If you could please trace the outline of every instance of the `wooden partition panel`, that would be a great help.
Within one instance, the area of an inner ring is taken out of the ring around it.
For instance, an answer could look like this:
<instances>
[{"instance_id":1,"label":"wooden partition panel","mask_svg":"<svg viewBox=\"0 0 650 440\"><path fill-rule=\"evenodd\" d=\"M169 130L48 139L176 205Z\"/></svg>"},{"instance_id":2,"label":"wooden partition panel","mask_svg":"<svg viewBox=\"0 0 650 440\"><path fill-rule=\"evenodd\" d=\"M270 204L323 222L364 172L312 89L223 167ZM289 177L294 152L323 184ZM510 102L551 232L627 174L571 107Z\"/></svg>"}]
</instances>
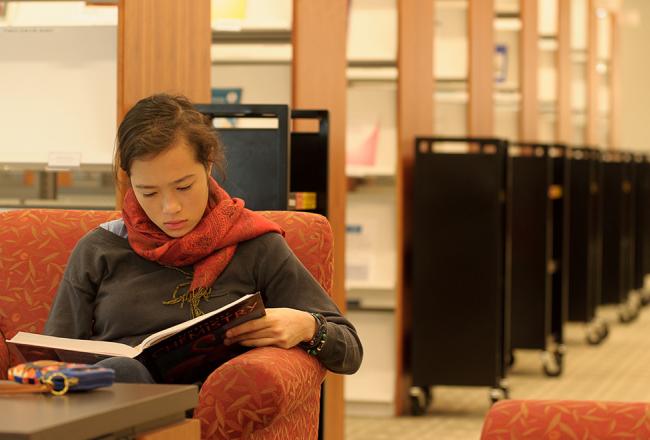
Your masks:
<instances>
[{"instance_id":1,"label":"wooden partition panel","mask_svg":"<svg viewBox=\"0 0 650 440\"><path fill-rule=\"evenodd\" d=\"M614 150L621 148L620 124L621 106L620 73L620 54L621 50L620 43L620 27L617 13L613 11L610 15L611 25L611 57L609 69L610 108L609 109L610 126L609 139L609 148Z\"/></svg>"},{"instance_id":2,"label":"wooden partition panel","mask_svg":"<svg viewBox=\"0 0 650 440\"><path fill-rule=\"evenodd\" d=\"M520 128L519 139L525 142L537 142L539 104L538 93L538 61L539 57L538 30L538 0L522 0L520 3L522 28L520 34L520 53L519 57L520 69L521 92L522 96L520 118Z\"/></svg>"},{"instance_id":3,"label":"wooden partition panel","mask_svg":"<svg viewBox=\"0 0 650 440\"><path fill-rule=\"evenodd\" d=\"M182 93L192 100L199 102L208 102L210 98L210 49L211 43L210 0L186 0L182 2L175 0L120 0L119 10L118 79L118 116L120 120L131 106L141 98L157 92Z\"/></svg>"},{"instance_id":4,"label":"wooden partition panel","mask_svg":"<svg viewBox=\"0 0 650 440\"><path fill-rule=\"evenodd\" d=\"M494 130L494 108L493 101L494 80L492 76L494 60L494 0L469 0L468 20L469 42L469 61L468 84L469 97L468 114L468 136L479 137L491 137Z\"/></svg>"},{"instance_id":5,"label":"wooden partition panel","mask_svg":"<svg viewBox=\"0 0 650 440\"><path fill-rule=\"evenodd\" d=\"M598 52L598 39L596 9L596 0L588 0L587 12L588 16L587 21L588 33L587 48L587 116L585 138L587 145L596 146L598 141L597 127L598 121L598 85L599 80L596 68Z\"/></svg>"},{"instance_id":6,"label":"wooden partition panel","mask_svg":"<svg viewBox=\"0 0 650 440\"><path fill-rule=\"evenodd\" d=\"M334 275L333 298L343 313L346 307L345 282L345 212L346 198L345 151L346 103L347 84L346 71L347 12L348 2L344 0L315 1L311 0L293 0L293 26L292 103L294 108L307 109L325 109L330 111L329 175L328 200L329 218L334 234ZM344 409L343 376L328 373L325 384L324 425L323 433L326 440L344 439Z\"/></svg>"},{"instance_id":7,"label":"wooden partition panel","mask_svg":"<svg viewBox=\"0 0 650 440\"><path fill-rule=\"evenodd\" d=\"M415 136L432 134L433 124L433 96L434 90L433 67L433 37L434 9L432 0L399 0L398 5L398 156L397 181L397 252L398 258L396 300L397 362L396 371L395 408L396 416L408 413L408 391L411 384L411 372L408 346L410 342L411 323L410 319L411 313L410 268L406 257L410 254L412 235L412 185L415 150Z\"/></svg>"},{"instance_id":8,"label":"wooden partition panel","mask_svg":"<svg viewBox=\"0 0 650 440\"><path fill-rule=\"evenodd\" d=\"M154 93L163 92L182 94L195 102L209 102L211 95L210 91L211 45L210 0L119 0L118 36L118 125L130 108L139 100ZM122 175L117 198L117 207L120 208L124 188Z\"/></svg>"},{"instance_id":9,"label":"wooden partition panel","mask_svg":"<svg viewBox=\"0 0 650 440\"><path fill-rule=\"evenodd\" d=\"M556 63L557 65L557 109L556 138L558 142L567 144L571 143L572 133L571 83L571 35L570 18L571 0L558 0L558 46Z\"/></svg>"}]
</instances>

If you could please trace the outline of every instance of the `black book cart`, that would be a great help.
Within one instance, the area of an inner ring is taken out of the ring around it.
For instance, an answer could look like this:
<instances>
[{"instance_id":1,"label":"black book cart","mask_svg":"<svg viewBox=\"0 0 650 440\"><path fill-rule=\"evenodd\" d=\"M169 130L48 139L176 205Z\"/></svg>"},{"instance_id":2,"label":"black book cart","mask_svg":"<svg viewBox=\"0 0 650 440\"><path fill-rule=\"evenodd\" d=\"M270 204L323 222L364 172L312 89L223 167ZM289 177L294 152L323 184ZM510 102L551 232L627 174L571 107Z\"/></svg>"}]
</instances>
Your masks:
<instances>
[{"instance_id":1,"label":"black book cart","mask_svg":"<svg viewBox=\"0 0 650 440\"><path fill-rule=\"evenodd\" d=\"M570 171L569 184L569 203L570 207L569 240L569 321L584 323L586 327L586 339L589 344L599 344L606 338L609 332L607 323L596 316L597 308L601 301L602 237L603 208L602 203L602 170L601 153L596 149L576 147L568 151Z\"/></svg>"},{"instance_id":2,"label":"black book cart","mask_svg":"<svg viewBox=\"0 0 650 440\"><path fill-rule=\"evenodd\" d=\"M650 274L650 158L646 155L635 155L636 179L636 231L635 250L636 254L635 263L635 279L634 285L635 289L641 291L643 304L648 304L650 301L650 291L646 287L647 285L645 281L648 274Z\"/></svg>"},{"instance_id":3,"label":"black book cart","mask_svg":"<svg viewBox=\"0 0 650 440\"><path fill-rule=\"evenodd\" d=\"M568 320L569 308L569 286L570 262L569 247L570 221L570 182L571 170L569 158L569 148L565 145L557 144L550 147L550 154L553 167L553 177L552 184L549 190L549 196L552 201L552 228L553 232L551 276L552 304L551 334L558 345L558 350L561 356L564 351L564 326Z\"/></svg>"},{"instance_id":4,"label":"black book cart","mask_svg":"<svg viewBox=\"0 0 650 440\"><path fill-rule=\"evenodd\" d=\"M291 117L294 127L291 132L290 179L290 207L299 210L317 213L327 217L328 213L328 175L329 169L328 165L329 127L329 114L327 110L291 110ZM318 126L317 131L295 130L296 121L312 120L317 122Z\"/></svg>"},{"instance_id":5,"label":"black book cart","mask_svg":"<svg viewBox=\"0 0 650 440\"><path fill-rule=\"evenodd\" d=\"M639 315L639 305L630 294L634 289L636 213L635 209L636 201L635 187L636 179L636 169L633 156L626 153L608 152L603 154L603 239L602 304L614 304L619 306L619 320L624 323L632 321Z\"/></svg>"},{"instance_id":6,"label":"black book cart","mask_svg":"<svg viewBox=\"0 0 650 440\"><path fill-rule=\"evenodd\" d=\"M511 215L512 262L511 269L511 349L534 349L543 351L542 361L544 373L549 376L558 376L562 373L564 347L563 326L567 318L567 278L568 249L565 238L568 225L568 200L566 191L568 167L565 146L531 143L510 144L508 151L512 176ZM514 363L514 353L509 359Z\"/></svg>"},{"instance_id":7,"label":"black book cart","mask_svg":"<svg viewBox=\"0 0 650 440\"><path fill-rule=\"evenodd\" d=\"M289 109L287 105L229 104L197 104L196 109L214 120L230 122L216 129L224 145L226 161L225 179L214 167L212 172L213 176L232 197L238 197L244 200L247 208L254 210L287 210L289 197L289 160L290 154L289 131ZM246 122L254 119L267 121L261 124L247 124Z\"/></svg>"},{"instance_id":8,"label":"black book cart","mask_svg":"<svg viewBox=\"0 0 650 440\"><path fill-rule=\"evenodd\" d=\"M509 396L505 380L509 351L509 301L508 278L507 195L511 192L507 166L507 141L498 139L421 137L416 139L413 194L412 307L411 363L413 376L412 405L414 414L422 412L431 401L431 388L436 385L477 386L490 386L490 400L495 401Z\"/></svg>"}]
</instances>

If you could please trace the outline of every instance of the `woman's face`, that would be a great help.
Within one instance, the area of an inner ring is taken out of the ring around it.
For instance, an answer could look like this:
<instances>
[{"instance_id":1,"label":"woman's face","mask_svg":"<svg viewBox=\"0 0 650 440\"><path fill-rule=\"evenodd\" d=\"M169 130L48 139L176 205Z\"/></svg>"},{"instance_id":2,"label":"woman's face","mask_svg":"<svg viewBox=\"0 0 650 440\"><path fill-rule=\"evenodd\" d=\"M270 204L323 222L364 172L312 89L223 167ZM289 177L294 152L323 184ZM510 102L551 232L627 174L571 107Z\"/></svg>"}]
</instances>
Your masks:
<instances>
[{"instance_id":1,"label":"woman's face","mask_svg":"<svg viewBox=\"0 0 650 440\"><path fill-rule=\"evenodd\" d=\"M208 176L210 169L206 170L205 166L196 160L193 148L181 137L177 142L158 155L133 160L130 171L130 179L136 198L150 220L169 236L175 238L183 236L192 230L199 222L203 216L207 205L209 192L208 185Z\"/></svg>"}]
</instances>

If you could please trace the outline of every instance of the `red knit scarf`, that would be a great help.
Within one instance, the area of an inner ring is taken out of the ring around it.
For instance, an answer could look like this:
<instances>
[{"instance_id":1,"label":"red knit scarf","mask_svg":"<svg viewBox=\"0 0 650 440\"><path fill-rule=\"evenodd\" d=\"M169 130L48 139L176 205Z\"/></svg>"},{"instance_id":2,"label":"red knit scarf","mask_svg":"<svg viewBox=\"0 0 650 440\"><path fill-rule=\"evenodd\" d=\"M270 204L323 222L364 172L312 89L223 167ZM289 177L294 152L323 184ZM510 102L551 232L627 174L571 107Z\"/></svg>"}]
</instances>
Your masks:
<instances>
[{"instance_id":1,"label":"red knit scarf","mask_svg":"<svg viewBox=\"0 0 650 440\"><path fill-rule=\"evenodd\" d=\"M178 267L193 265L194 273L189 292L202 288L209 289L233 257L238 243L254 238L269 232L284 233L279 226L257 213L245 208L243 200L230 197L217 183L214 179L209 178L209 194L208 203L204 216L194 229L182 237L174 238L167 235L150 220L138 202L132 189L128 190L125 196L122 212L125 225L128 232L128 241L136 253L145 259L169 266Z\"/></svg>"}]
</instances>

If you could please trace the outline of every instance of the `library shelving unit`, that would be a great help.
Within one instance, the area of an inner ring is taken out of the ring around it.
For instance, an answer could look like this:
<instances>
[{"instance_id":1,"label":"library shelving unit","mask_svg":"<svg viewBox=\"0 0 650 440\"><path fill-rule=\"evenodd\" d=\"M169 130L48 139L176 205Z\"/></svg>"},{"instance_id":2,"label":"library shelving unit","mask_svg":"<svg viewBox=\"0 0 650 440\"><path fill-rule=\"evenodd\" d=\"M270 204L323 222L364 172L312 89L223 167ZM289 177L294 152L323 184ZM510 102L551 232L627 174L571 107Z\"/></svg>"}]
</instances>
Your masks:
<instances>
[{"instance_id":1,"label":"library shelving unit","mask_svg":"<svg viewBox=\"0 0 650 440\"><path fill-rule=\"evenodd\" d=\"M31 141L21 125L8 121L10 129L19 129L21 140L2 150L19 154L14 158L2 158L3 165L13 162L17 163L14 176L24 171L22 182L17 184L16 193L23 193L21 186L41 187L32 201L22 199L10 207L33 206L112 209L121 205L121 188L116 189L112 180L111 163L116 124L136 101L156 91L171 90L184 94L196 101L206 100L209 95L209 41L202 37L209 35L209 0L193 1L192 6L123 0L119 2L4 2L4 12L0 26L24 27L23 32L3 32L3 40L10 43L9 47L20 48L20 56L15 57L7 51L2 68L6 85L19 94L15 101L6 90L2 90L4 100L29 106L27 114L22 112L19 105L12 108L11 115L33 125L33 103L50 116L43 119L39 130L31 130ZM10 74L22 70L21 63L29 63L16 81ZM167 38L159 38L159 26L163 21ZM11 130L3 133L7 142L11 142ZM29 95L37 91L39 95L34 100ZM182 52L175 49L180 46L188 48ZM15 37L25 40L11 42ZM175 75L160 75L172 71Z\"/></svg>"},{"instance_id":2,"label":"library shelving unit","mask_svg":"<svg viewBox=\"0 0 650 440\"><path fill-rule=\"evenodd\" d=\"M117 113L117 91L118 15L116 6L99 7L75 2L33 2L4 2L0 26L0 50L3 54L0 66L2 73L0 112L3 116L2 140L0 144L0 187L0 206L6 209L32 207L68 209L115 209L115 188L112 181L111 163ZM39 120L39 129L34 130L34 111L49 115Z\"/></svg>"},{"instance_id":3,"label":"library shelving unit","mask_svg":"<svg viewBox=\"0 0 650 440\"><path fill-rule=\"evenodd\" d=\"M236 104L242 103L253 104L290 104L292 99L291 92L292 77L291 73L292 53L292 0L261 1L253 0L248 2L242 2L243 9L236 11L223 11L215 6L212 11L211 86L215 91L213 100L219 100L219 89L225 93L229 91L234 92L233 98L223 103Z\"/></svg>"},{"instance_id":4,"label":"library shelving unit","mask_svg":"<svg viewBox=\"0 0 650 440\"><path fill-rule=\"evenodd\" d=\"M493 108L494 118L493 132L494 136L512 141L527 140L526 136L522 136L523 122L522 114L525 103L523 99L523 89L526 84L525 69L536 64L536 58L530 56L535 52L524 52L527 42L525 38L530 27L535 31L536 23L524 29L523 25L529 5L536 7L535 2L526 2L521 5L517 1L503 0L496 0L494 4L494 55L495 59Z\"/></svg>"},{"instance_id":5,"label":"library shelving unit","mask_svg":"<svg viewBox=\"0 0 650 440\"><path fill-rule=\"evenodd\" d=\"M595 111L595 144L602 149L609 149L620 148L612 121L613 79L615 58L612 50L615 43L615 39L618 35L614 25L615 16L604 8L596 7L596 11L590 11L590 16L595 15L595 26L596 40L595 58L596 83L594 92L597 96L593 111Z\"/></svg>"},{"instance_id":6,"label":"library shelving unit","mask_svg":"<svg viewBox=\"0 0 650 440\"><path fill-rule=\"evenodd\" d=\"M436 109L432 127L436 127L436 134L442 136L467 136L467 117L469 97L467 85L468 77L468 1L458 1L440 0L435 2L434 8L435 25L433 41L434 49L433 73L435 84L434 105Z\"/></svg>"},{"instance_id":7,"label":"library shelving unit","mask_svg":"<svg viewBox=\"0 0 650 440\"><path fill-rule=\"evenodd\" d=\"M348 185L346 209L346 257L345 266L348 315L356 327L364 343L364 362L359 372L346 380L346 411L350 414L366 415L373 414L390 415L394 413L396 364L395 319L397 247L396 171L397 155L397 32L398 2L394 0L356 0L351 3L348 17L347 64L346 174Z\"/></svg>"},{"instance_id":8,"label":"library shelving unit","mask_svg":"<svg viewBox=\"0 0 650 440\"><path fill-rule=\"evenodd\" d=\"M558 8L559 0L546 0L538 3L537 45L538 49L538 70L537 74L538 84L537 98L538 102L537 142L550 143L559 142L556 136L558 131L558 78L560 74L559 69L559 47L560 43L558 37L559 32L560 14Z\"/></svg>"},{"instance_id":9,"label":"library shelving unit","mask_svg":"<svg viewBox=\"0 0 650 440\"><path fill-rule=\"evenodd\" d=\"M587 145L587 111L589 104L588 86L590 78L588 74L589 70L588 63L589 57L588 50L588 0L571 1L570 16L570 38L569 42L570 52L571 94L571 137L568 141L573 145L580 146Z\"/></svg>"}]
</instances>

